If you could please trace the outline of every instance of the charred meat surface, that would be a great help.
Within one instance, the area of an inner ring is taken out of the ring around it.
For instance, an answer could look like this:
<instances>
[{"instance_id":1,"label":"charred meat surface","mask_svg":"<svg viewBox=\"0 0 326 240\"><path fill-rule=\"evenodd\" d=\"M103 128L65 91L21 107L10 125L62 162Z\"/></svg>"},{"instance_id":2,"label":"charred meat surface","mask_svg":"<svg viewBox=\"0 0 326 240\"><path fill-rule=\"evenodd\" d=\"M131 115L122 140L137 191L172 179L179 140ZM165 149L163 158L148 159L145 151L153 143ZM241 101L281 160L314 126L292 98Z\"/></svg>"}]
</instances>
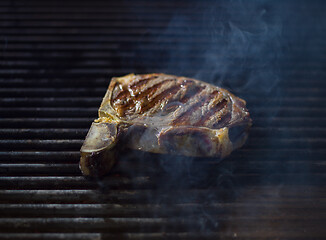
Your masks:
<instances>
[{"instance_id":1,"label":"charred meat surface","mask_svg":"<svg viewBox=\"0 0 326 240\"><path fill-rule=\"evenodd\" d=\"M89 131L81 150L81 156L80 167L84 175L97 176L105 174L114 164L118 148L125 147L133 149L156 153L179 154L189 156L215 157L222 158L230 154L233 150L242 146L246 140L251 123L250 115L246 108L246 102L224 89L198 80L158 73L140 75L130 74L122 77L112 78L111 82L99 109L99 118L94 121Z\"/></svg>"}]
</instances>

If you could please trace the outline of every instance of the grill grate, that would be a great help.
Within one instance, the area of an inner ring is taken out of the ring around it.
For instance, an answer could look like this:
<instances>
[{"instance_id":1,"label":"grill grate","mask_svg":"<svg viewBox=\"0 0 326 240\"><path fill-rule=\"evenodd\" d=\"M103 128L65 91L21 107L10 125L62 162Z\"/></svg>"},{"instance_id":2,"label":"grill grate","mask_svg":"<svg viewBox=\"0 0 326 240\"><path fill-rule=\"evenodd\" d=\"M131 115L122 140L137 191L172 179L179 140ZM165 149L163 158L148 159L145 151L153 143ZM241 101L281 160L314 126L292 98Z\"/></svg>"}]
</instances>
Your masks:
<instances>
[{"instance_id":1,"label":"grill grate","mask_svg":"<svg viewBox=\"0 0 326 240\"><path fill-rule=\"evenodd\" d=\"M324 239L326 218L326 172L325 155L326 129L325 92L326 60L324 2L286 1L272 4L248 2L244 5L227 1L177 1L150 2L146 1L67 1L59 4L49 1L2 0L0 4L1 19L0 122L0 239L262 239ZM245 99L254 122L247 144L222 162L211 159L194 159L146 154L135 151L125 153L109 175L103 179L93 180L82 177L78 167L80 147L91 123L97 116L97 110L111 77L129 73L162 72L193 77L217 83Z\"/></svg>"}]
</instances>

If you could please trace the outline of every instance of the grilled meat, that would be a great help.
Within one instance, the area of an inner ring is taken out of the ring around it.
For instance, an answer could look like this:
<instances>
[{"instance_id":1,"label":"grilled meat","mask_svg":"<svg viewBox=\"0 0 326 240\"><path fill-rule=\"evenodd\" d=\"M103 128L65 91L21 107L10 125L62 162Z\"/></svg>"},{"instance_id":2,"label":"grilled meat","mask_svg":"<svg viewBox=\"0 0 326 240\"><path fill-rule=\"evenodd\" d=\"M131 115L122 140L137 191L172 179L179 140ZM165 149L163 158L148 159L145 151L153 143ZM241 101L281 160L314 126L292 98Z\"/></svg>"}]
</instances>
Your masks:
<instances>
[{"instance_id":1,"label":"grilled meat","mask_svg":"<svg viewBox=\"0 0 326 240\"><path fill-rule=\"evenodd\" d=\"M131 74L117 78L112 78L111 82L99 110L99 118L93 122L81 150L81 157L80 166L84 175L103 175L111 168L115 161L116 153L121 146L133 149L156 153L182 154L188 156L202 156L223 158L231 153L231 151L243 145L247 137L251 122L245 101L235 96L226 90L197 80L158 73L138 75Z\"/></svg>"}]
</instances>

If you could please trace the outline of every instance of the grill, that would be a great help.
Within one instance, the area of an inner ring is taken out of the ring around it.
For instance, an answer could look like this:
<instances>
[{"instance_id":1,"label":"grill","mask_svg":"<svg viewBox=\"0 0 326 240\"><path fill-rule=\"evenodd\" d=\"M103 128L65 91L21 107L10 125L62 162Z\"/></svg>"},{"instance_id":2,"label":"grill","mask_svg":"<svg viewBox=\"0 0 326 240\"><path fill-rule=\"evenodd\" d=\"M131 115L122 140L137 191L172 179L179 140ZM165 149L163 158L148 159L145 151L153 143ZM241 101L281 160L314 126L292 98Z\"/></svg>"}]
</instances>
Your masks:
<instances>
[{"instance_id":1,"label":"grill","mask_svg":"<svg viewBox=\"0 0 326 240\"><path fill-rule=\"evenodd\" d=\"M326 167L325 160L326 124L325 97L326 91L325 2L285 1L272 4L252 1L246 3L223 1L177 1L152 2L148 1L68 1L57 3L49 1L2 0L0 4L1 19L0 120L0 239L317 239L326 238ZM130 73L162 72L193 77L218 84L245 99L254 123L247 144L222 162L211 159L193 159L171 156L164 156L134 151L125 153L109 175L103 179L84 179L78 168L80 147L108 86L111 77Z\"/></svg>"}]
</instances>

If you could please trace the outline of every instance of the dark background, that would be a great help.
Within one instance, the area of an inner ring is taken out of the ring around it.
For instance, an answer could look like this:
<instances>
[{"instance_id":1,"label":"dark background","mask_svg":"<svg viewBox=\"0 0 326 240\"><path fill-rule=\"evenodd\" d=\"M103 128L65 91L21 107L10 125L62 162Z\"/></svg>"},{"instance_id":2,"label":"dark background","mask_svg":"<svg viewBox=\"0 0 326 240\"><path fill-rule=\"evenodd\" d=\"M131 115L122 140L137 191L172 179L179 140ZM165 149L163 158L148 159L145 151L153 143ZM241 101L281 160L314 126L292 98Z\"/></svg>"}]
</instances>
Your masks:
<instances>
[{"instance_id":1,"label":"dark background","mask_svg":"<svg viewBox=\"0 0 326 240\"><path fill-rule=\"evenodd\" d=\"M326 149L326 81L326 45L325 41L326 19L326 5L324 1L84 1L13 1L1 0L0 5L0 231L0 239L326 239L326 234ZM221 162L217 159L189 158L151 154L134 151L123 154L111 173L103 179L85 179L78 168L79 150L112 77L131 73L161 72L192 77L221 86L245 99L253 120L253 126L246 145Z\"/></svg>"}]
</instances>

